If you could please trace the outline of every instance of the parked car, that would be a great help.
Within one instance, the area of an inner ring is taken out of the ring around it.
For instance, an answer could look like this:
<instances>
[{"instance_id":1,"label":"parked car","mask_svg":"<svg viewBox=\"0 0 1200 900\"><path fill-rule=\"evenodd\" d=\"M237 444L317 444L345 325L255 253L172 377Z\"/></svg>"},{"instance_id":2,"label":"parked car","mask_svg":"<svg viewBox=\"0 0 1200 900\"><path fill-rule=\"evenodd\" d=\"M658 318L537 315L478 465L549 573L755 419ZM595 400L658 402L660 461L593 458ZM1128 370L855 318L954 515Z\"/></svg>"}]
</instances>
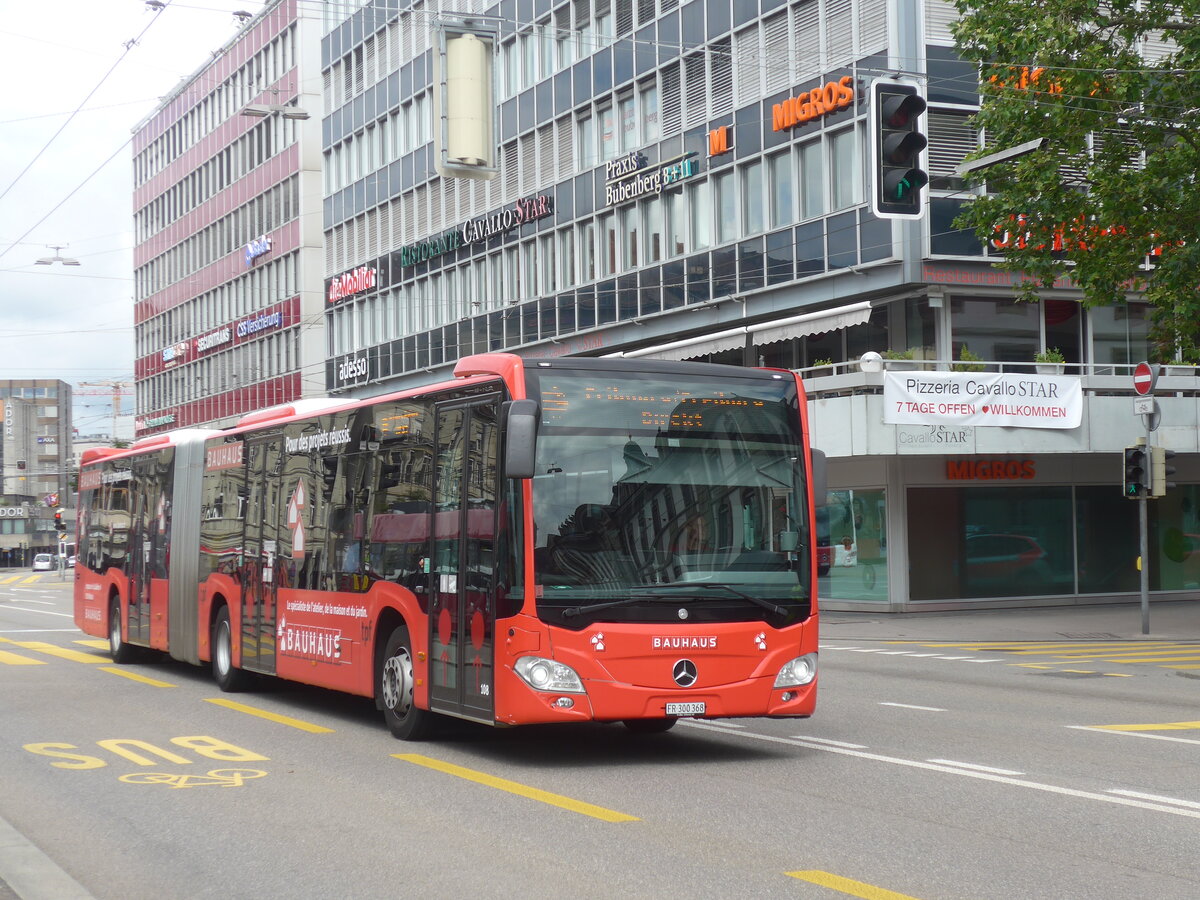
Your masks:
<instances>
[{"instance_id":1,"label":"parked car","mask_svg":"<svg viewBox=\"0 0 1200 900\"><path fill-rule=\"evenodd\" d=\"M54 557L48 553L40 553L35 555L32 567L33 571L52 571L54 568Z\"/></svg>"}]
</instances>

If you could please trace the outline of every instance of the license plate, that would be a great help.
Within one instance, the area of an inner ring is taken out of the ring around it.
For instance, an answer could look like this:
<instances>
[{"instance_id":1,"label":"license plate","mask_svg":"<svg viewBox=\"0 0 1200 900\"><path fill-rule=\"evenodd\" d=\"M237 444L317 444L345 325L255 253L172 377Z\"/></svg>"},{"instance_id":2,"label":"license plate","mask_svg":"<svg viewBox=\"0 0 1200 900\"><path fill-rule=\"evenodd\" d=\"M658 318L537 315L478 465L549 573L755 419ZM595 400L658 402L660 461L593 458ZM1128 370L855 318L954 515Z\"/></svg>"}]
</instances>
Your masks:
<instances>
[{"instance_id":1,"label":"license plate","mask_svg":"<svg viewBox=\"0 0 1200 900\"><path fill-rule=\"evenodd\" d=\"M705 702L666 702L665 714L669 716L689 716L704 715L706 710L706 706Z\"/></svg>"}]
</instances>

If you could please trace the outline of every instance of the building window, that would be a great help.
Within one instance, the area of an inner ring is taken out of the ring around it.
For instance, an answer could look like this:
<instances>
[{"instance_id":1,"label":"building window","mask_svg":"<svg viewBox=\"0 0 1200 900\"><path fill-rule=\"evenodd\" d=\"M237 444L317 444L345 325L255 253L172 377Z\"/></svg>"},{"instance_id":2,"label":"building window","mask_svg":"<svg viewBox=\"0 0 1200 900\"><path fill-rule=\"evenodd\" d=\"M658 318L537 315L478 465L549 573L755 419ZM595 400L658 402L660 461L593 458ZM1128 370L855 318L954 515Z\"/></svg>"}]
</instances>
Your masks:
<instances>
[{"instance_id":1,"label":"building window","mask_svg":"<svg viewBox=\"0 0 1200 900\"><path fill-rule=\"evenodd\" d=\"M743 235L755 234L764 230L763 183L763 166L760 160L745 166L741 169L742 211Z\"/></svg>"},{"instance_id":2,"label":"building window","mask_svg":"<svg viewBox=\"0 0 1200 900\"><path fill-rule=\"evenodd\" d=\"M587 112L577 121L577 149L580 169L589 169L597 165L597 143L595 129L595 120L591 114Z\"/></svg>"},{"instance_id":3,"label":"building window","mask_svg":"<svg viewBox=\"0 0 1200 900\"><path fill-rule=\"evenodd\" d=\"M728 171L713 178L715 197L715 209L717 217L717 243L721 244L734 240L738 235L737 206L733 171Z\"/></svg>"},{"instance_id":4,"label":"building window","mask_svg":"<svg viewBox=\"0 0 1200 900\"><path fill-rule=\"evenodd\" d=\"M637 122L634 97L630 95L619 100L617 105L618 119L620 131L619 152L624 154L636 149L639 145L637 130Z\"/></svg>"},{"instance_id":5,"label":"building window","mask_svg":"<svg viewBox=\"0 0 1200 900\"><path fill-rule=\"evenodd\" d=\"M713 212L710 200L710 189L708 181L702 181L690 186L689 191L689 209L691 249L700 249L710 246L712 242L711 223Z\"/></svg>"},{"instance_id":6,"label":"building window","mask_svg":"<svg viewBox=\"0 0 1200 900\"><path fill-rule=\"evenodd\" d=\"M661 134L658 89L654 81L644 82L639 94L643 141L646 145L660 139Z\"/></svg>"},{"instance_id":7,"label":"building window","mask_svg":"<svg viewBox=\"0 0 1200 900\"><path fill-rule=\"evenodd\" d=\"M795 180L792 165L792 157L790 151L771 156L768 162L770 185L770 219L772 228L792 223L795 217L794 206L794 186Z\"/></svg>"},{"instance_id":8,"label":"building window","mask_svg":"<svg viewBox=\"0 0 1200 900\"><path fill-rule=\"evenodd\" d=\"M831 189L831 210L840 210L862 202L863 184L863 173L858 154L857 130L853 128L832 135L829 144L829 166Z\"/></svg>"},{"instance_id":9,"label":"building window","mask_svg":"<svg viewBox=\"0 0 1200 900\"><path fill-rule=\"evenodd\" d=\"M822 157L822 147L819 140L801 146L799 154L801 198L801 219L807 219L823 215L826 209L824 196L825 172Z\"/></svg>"}]
</instances>

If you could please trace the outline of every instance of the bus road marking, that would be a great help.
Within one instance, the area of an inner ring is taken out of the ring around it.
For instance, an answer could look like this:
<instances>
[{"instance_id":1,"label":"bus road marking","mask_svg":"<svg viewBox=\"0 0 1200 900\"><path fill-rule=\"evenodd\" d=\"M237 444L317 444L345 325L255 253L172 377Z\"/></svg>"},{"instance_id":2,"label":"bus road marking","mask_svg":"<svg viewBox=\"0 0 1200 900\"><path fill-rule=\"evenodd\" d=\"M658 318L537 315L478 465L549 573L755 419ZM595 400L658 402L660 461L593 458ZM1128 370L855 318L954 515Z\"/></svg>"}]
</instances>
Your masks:
<instances>
[{"instance_id":1,"label":"bus road marking","mask_svg":"<svg viewBox=\"0 0 1200 900\"><path fill-rule=\"evenodd\" d=\"M5 651L0 650L0 663L8 665L40 665L47 664L45 660L36 659Z\"/></svg>"},{"instance_id":2,"label":"bus road marking","mask_svg":"<svg viewBox=\"0 0 1200 900\"><path fill-rule=\"evenodd\" d=\"M497 777L419 754L391 754L395 758L494 788L608 822L618 822L641 821L638 817L629 815Z\"/></svg>"},{"instance_id":3,"label":"bus road marking","mask_svg":"<svg viewBox=\"0 0 1200 900\"><path fill-rule=\"evenodd\" d=\"M178 686L173 684L162 681L122 668L115 666L102 666L100 670L151 686L169 688Z\"/></svg>"},{"instance_id":4,"label":"bus road marking","mask_svg":"<svg viewBox=\"0 0 1200 900\"><path fill-rule=\"evenodd\" d=\"M222 698L206 698L206 702L261 718L311 733L334 733L333 729L300 720Z\"/></svg>"},{"instance_id":5,"label":"bus road marking","mask_svg":"<svg viewBox=\"0 0 1200 900\"><path fill-rule=\"evenodd\" d=\"M72 661L89 664L105 663L109 661L106 657L70 649L43 642L33 641L10 641L13 645L26 649Z\"/></svg>"},{"instance_id":6,"label":"bus road marking","mask_svg":"<svg viewBox=\"0 0 1200 900\"><path fill-rule=\"evenodd\" d=\"M864 900L917 900L914 897L820 870L785 872L786 875L821 886Z\"/></svg>"}]
</instances>

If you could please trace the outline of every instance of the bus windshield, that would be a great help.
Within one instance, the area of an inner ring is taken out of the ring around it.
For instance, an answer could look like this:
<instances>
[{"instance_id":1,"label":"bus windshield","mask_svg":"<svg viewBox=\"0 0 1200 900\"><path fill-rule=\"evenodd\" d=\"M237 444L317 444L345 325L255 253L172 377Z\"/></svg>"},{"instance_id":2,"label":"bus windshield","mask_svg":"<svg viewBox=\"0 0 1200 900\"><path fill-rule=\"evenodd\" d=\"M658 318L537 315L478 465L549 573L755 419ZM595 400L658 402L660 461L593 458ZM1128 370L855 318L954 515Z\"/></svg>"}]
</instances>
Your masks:
<instances>
[{"instance_id":1,"label":"bus windshield","mask_svg":"<svg viewBox=\"0 0 1200 900\"><path fill-rule=\"evenodd\" d=\"M795 380L758 371L753 377L624 375L567 370L538 372L536 379L542 410L532 491L538 611L543 621L578 629L597 621L700 622L763 620L779 628L806 617L810 607L806 553L808 513L803 504L802 442Z\"/></svg>"}]
</instances>

